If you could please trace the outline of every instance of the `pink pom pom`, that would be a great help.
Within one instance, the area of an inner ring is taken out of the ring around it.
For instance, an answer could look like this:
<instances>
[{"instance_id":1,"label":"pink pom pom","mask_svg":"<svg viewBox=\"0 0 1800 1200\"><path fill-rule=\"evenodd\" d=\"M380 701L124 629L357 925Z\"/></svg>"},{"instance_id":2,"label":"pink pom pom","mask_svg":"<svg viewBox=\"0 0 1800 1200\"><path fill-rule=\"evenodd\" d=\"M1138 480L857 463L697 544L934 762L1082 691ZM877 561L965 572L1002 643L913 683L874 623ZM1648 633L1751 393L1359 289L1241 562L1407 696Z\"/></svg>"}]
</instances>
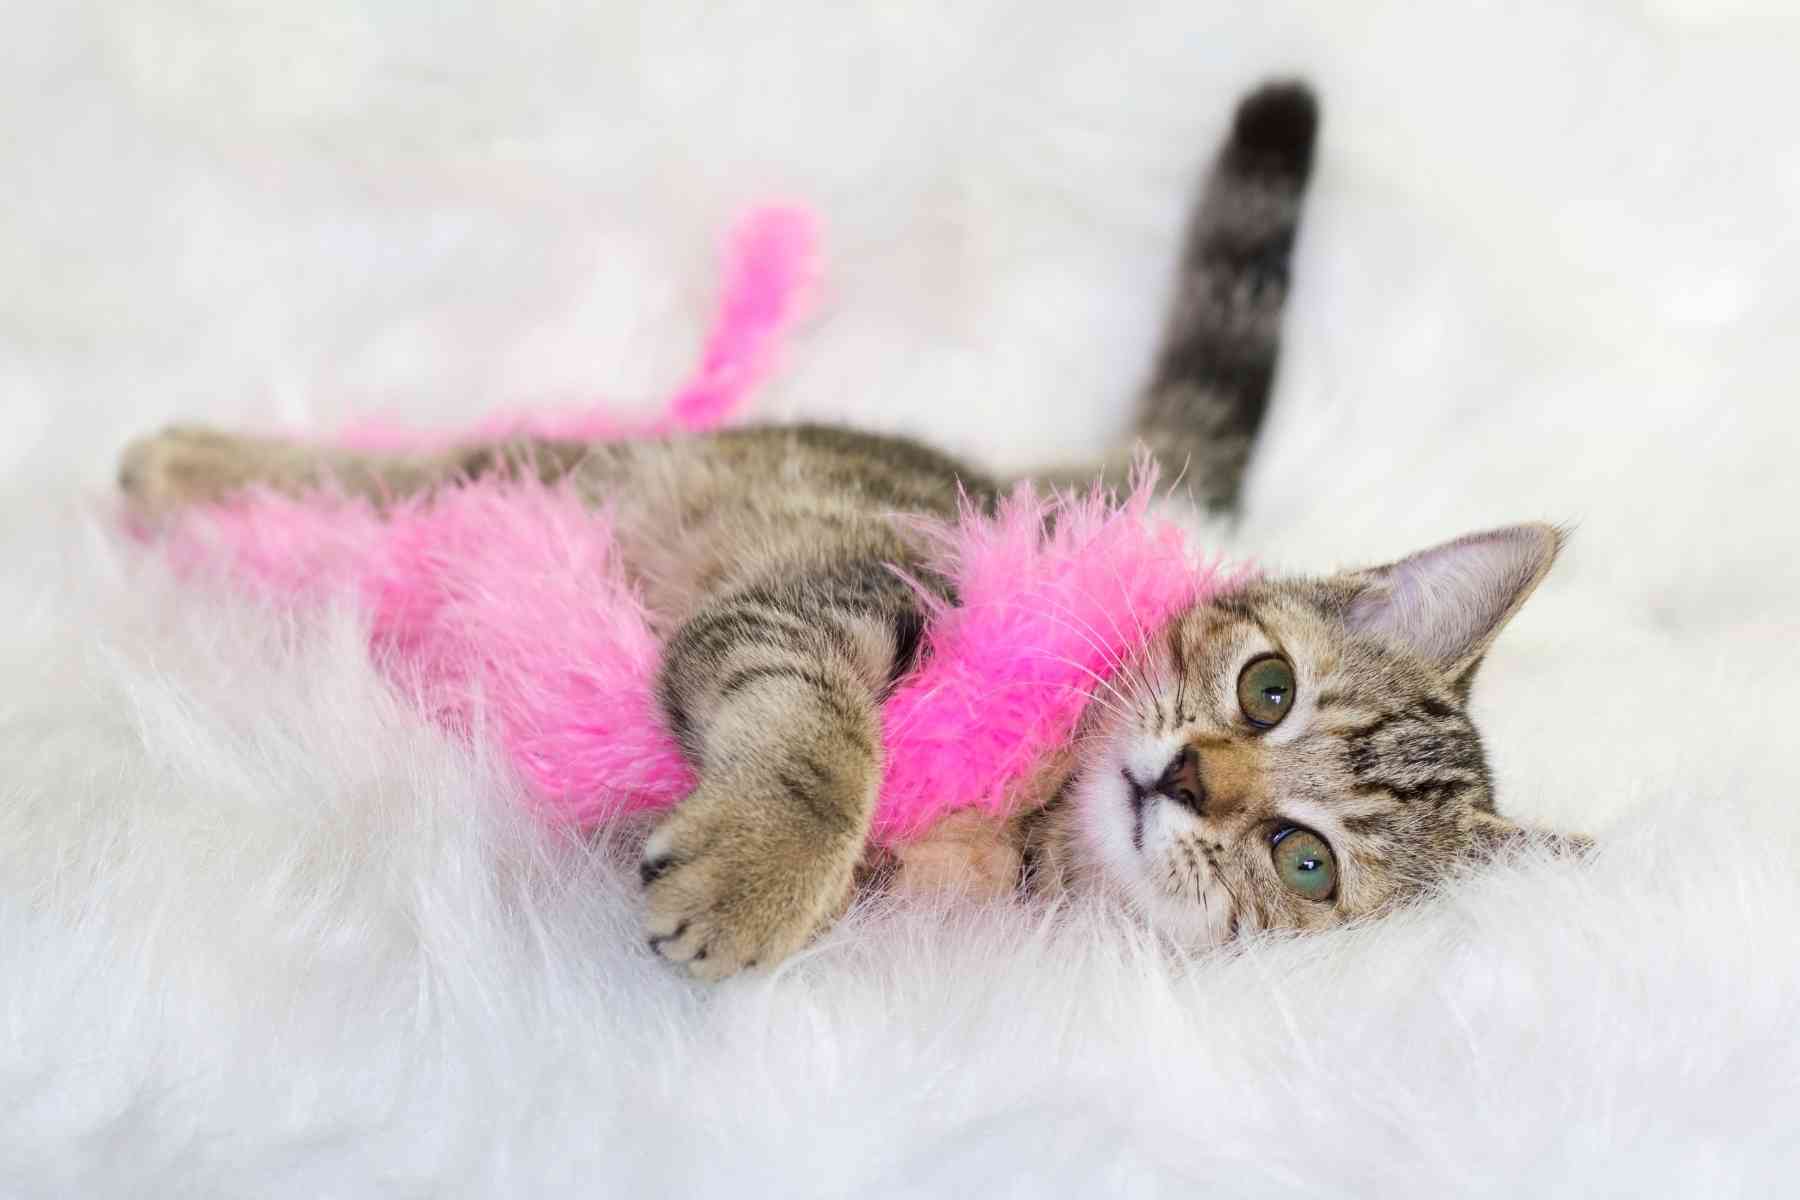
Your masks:
<instances>
[{"instance_id":1,"label":"pink pom pom","mask_svg":"<svg viewBox=\"0 0 1800 1200\"><path fill-rule=\"evenodd\" d=\"M587 825L628 809L671 804L692 787L692 775L660 718L654 690L659 644L615 556L609 522L565 488L492 480L455 488L379 515L363 502L320 496L299 500L265 493L190 514L169 544L185 565L223 558L234 575L266 596L300 603L351 590L369 613L372 653L389 676L448 728L495 737L548 817Z\"/></svg>"},{"instance_id":2,"label":"pink pom pom","mask_svg":"<svg viewBox=\"0 0 1800 1200\"><path fill-rule=\"evenodd\" d=\"M461 431L423 431L370 420L340 433L339 443L373 451L411 451L436 449L450 443L501 439L523 435L580 441L616 440L649 434L712 429L727 422L777 365L783 339L803 310L817 276L818 223L809 211L794 206L770 205L751 210L735 227L727 243L725 275L718 311L697 370L676 393L663 416L647 422L622 420L601 405L570 411L500 414Z\"/></svg>"},{"instance_id":3,"label":"pink pom pom","mask_svg":"<svg viewBox=\"0 0 1800 1200\"><path fill-rule=\"evenodd\" d=\"M676 429L695 430L716 427L730 415L743 395L761 383L776 365L781 333L793 323L808 297L816 276L818 229L810 212L799 208L772 206L753 210L732 233L726 283L719 314L697 373L672 399L670 418Z\"/></svg>"},{"instance_id":4,"label":"pink pom pom","mask_svg":"<svg viewBox=\"0 0 1800 1200\"><path fill-rule=\"evenodd\" d=\"M693 786L693 776L663 722L654 689L660 647L617 558L609 521L564 487L489 478L377 513L363 502L321 495L300 500L264 493L188 514L165 544L182 568L221 562L244 584L283 602L308 605L334 593L352 593L368 610L373 654L390 677L451 729L496 737L546 818L589 825L626 810L671 805ZM886 769L871 836L884 845L915 839L948 812L973 808L1001 814L1013 789L1069 737L1091 696L1169 617L1237 580L1192 552L1179 528L1148 513L1154 474L1146 472L1123 502L1100 494L1044 498L1021 486L990 517L969 509L955 523L915 522L934 549L934 566L956 584L959 603L932 612L922 662L883 706ZM675 398L662 428L703 429L723 421L768 369L812 271L813 224L796 210L766 209L752 215L736 234L720 316L698 372ZM528 417L484 425L474 436L525 429L591 439L634 433L596 411L560 418ZM364 429L365 444L416 445L448 440Z\"/></svg>"},{"instance_id":5,"label":"pink pom pom","mask_svg":"<svg viewBox=\"0 0 1800 1200\"><path fill-rule=\"evenodd\" d=\"M377 662L447 727L496 737L547 816L579 824L598 823L619 812L674 803L694 781L663 721L655 696L658 641L615 556L609 521L565 488L488 479L379 515L359 501L262 495L192 514L168 545L184 565L224 559L235 576L266 595L300 603L351 590L367 608ZM1045 500L1021 488L988 517L968 511L956 525L918 522L919 532L937 543L937 567L956 583L960 602L932 614L923 663L887 701L883 711L886 770L871 836L884 845L915 839L946 813L971 807L1002 815L1011 789L1069 737L1090 696L1170 617L1238 578L1193 557L1178 527L1147 515L1148 482L1121 504L1093 495Z\"/></svg>"}]
</instances>

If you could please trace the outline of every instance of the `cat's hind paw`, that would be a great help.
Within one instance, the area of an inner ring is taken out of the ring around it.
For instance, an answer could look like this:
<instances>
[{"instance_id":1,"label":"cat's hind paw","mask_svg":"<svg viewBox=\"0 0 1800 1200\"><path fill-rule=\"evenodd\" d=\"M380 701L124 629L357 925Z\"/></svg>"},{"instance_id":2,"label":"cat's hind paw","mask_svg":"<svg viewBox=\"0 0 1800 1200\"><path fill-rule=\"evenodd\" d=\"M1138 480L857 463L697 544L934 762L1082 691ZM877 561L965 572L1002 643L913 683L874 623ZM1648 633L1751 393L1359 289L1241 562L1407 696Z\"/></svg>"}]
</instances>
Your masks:
<instances>
[{"instance_id":1,"label":"cat's hind paw","mask_svg":"<svg viewBox=\"0 0 1800 1200\"><path fill-rule=\"evenodd\" d=\"M277 480L288 465L272 443L193 426L171 426L156 434L135 439L123 450L118 469L118 484L134 508L143 516L160 517L187 505L214 502L253 483Z\"/></svg>"}]
</instances>

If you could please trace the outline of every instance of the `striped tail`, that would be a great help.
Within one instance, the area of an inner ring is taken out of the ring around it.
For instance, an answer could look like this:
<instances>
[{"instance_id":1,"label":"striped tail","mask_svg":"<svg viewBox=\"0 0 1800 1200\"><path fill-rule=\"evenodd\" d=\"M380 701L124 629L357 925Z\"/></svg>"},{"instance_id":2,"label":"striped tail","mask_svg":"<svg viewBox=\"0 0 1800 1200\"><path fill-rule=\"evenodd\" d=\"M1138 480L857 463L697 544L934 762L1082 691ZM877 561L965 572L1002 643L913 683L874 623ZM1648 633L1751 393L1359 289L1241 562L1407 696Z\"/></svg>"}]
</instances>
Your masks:
<instances>
[{"instance_id":1,"label":"striped tail","mask_svg":"<svg viewBox=\"0 0 1800 1200\"><path fill-rule=\"evenodd\" d=\"M1278 354L1282 311L1288 290L1291 258L1312 160L1319 119L1317 102L1306 84L1286 81L1266 83L1240 101L1230 136L1214 166L1187 236L1173 310L1134 432L1156 457L1164 482L1176 480L1196 500L1215 510L1232 509L1269 400Z\"/></svg>"}]
</instances>

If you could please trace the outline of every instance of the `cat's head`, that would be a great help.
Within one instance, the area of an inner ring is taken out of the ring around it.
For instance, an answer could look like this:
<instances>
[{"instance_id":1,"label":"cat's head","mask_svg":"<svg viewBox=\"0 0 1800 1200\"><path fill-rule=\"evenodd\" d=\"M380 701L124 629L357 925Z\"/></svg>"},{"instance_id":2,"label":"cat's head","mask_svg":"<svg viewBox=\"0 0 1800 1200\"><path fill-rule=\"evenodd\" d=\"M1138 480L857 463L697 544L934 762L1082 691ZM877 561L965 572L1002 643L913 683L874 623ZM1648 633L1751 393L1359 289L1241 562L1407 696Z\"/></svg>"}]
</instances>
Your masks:
<instances>
[{"instance_id":1,"label":"cat's head","mask_svg":"<svg viewBox=\"0 0 1800 1200\"><path fill-rule=\"evenodd\" d=\"M1374 913L1417 893L1467 861L1534 837L1571 846L1583 841L1529 832L1496 814L1483 746L1466 709L1472 676L1493 639L1547 573L1561 544L1559 532L1545 525L1523 525L1461 538L1382 567L1325 577L1261 582L1219 597L1170 622L1091 704L1080 731L1065 830L1075 857L1159 926L1188 942L1207 943L1263 929L1316 929Z\"/></svg>"}]
</instances>

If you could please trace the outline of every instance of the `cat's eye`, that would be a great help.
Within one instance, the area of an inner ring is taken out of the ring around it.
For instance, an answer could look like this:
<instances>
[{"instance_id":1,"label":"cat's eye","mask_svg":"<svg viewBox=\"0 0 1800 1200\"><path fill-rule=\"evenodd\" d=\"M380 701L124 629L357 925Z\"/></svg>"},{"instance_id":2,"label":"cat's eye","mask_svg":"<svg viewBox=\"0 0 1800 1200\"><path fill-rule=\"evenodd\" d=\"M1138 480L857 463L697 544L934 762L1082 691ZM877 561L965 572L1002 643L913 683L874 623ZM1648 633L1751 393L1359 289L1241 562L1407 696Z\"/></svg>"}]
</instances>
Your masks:
<instances>
[{"instance_id":1,"label":"cat's eye","mask_svg":"<svg viewBox=\"0 0 1800 1200\"><path fill-rule=\"evenodd\" d=\"M1260 728L1269 728L1279 723L1291 708L1295 693L1294 671L1286 659L1272 654L1253 659L1242 671L1238 681L1237 690L1240 707L1246 719Z\"/></svg>"},{"instance_id":2,"label":"cat's eye","mask_svg":"<svg viewBox=\"0 0 1800 1200\"><path fill-rule=\"evenodd\" d=\"M1322 901L1329 899L1335 891L1336 881L1335 859L1330 848L1323 839L1309 830L1290 825L1277 832L1272 840L1272 855L1274 864L1281 881L1290 891L1309 900Z\"/></svg>"}]
</instances>

